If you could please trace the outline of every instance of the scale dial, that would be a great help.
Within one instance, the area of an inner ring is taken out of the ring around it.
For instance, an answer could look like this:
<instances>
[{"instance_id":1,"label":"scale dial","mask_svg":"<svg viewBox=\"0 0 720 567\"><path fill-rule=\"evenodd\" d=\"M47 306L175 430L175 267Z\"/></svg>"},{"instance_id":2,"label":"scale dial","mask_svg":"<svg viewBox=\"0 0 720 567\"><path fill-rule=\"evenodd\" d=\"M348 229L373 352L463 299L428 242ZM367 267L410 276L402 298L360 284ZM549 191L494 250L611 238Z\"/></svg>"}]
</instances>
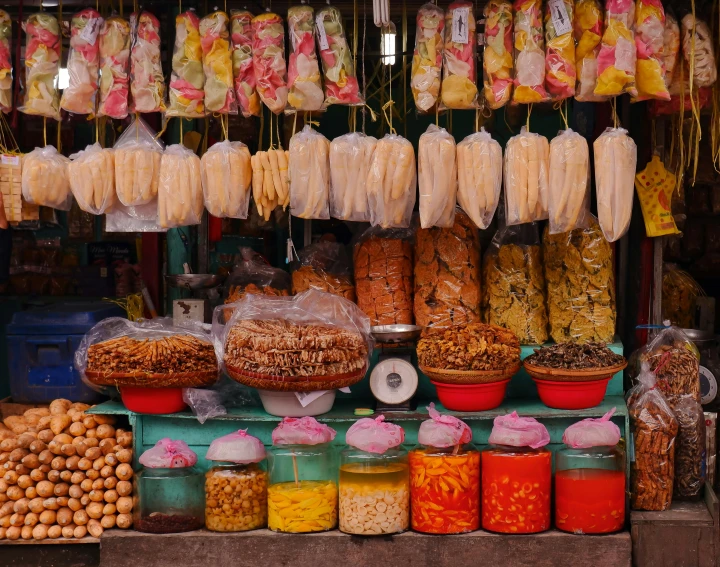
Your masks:
<instances>
[{"instance_id":1,"label":"scale dial","mask_svg":"<svg viewBox=\"0 0 720 567\"><path fill-rule=\"evenodd\" d=\"M418 375L413 365L401 358L387 358L378 363L373 370L370 377L370 388L375 398L379 401L386 404L401 404L412 398L418 388Z\"/></svg>"}]
</instances>

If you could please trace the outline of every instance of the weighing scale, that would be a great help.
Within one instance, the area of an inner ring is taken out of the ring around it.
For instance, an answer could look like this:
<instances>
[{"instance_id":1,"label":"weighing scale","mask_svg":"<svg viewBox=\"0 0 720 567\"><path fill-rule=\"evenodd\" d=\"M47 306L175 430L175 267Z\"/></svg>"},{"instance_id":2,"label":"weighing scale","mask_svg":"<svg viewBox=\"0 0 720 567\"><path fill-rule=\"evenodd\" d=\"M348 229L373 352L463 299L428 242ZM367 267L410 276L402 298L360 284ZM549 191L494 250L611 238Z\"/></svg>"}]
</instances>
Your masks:
<instances>
[{"instance_id":1,"label":"weighing scale","mask_svg":"<svg viewBox=\"0 0 720 567\"><path fill-rule=\"evenodd\" d=\"M193 299L185 300L173 300L173 313L176 314L176 305L180 306L179 313L184 313L186 317L181 317L182 319L203 320L200 322L209 323L213 307L220 303L221 297L218 289L226 277L214 274L197 274L187 273L181 274L165 275L167 286L187 291Z\"/></svg>"},{"instance_id":2,"label":"weighing scale","mask_svg":"<svg viewBox=\"0 0 720 567\"><path fill-rule=\"evenodd\" d=\"M370 389L376 400L376 411L410 411L414 410L413 397L418 387L418 374L411 361L416 340L419 338L422 328L415 325L386 325L372 327L371 332L382 350L379 356L379 361L372 371L370 377Z\"/></svg>"}]
</instances>

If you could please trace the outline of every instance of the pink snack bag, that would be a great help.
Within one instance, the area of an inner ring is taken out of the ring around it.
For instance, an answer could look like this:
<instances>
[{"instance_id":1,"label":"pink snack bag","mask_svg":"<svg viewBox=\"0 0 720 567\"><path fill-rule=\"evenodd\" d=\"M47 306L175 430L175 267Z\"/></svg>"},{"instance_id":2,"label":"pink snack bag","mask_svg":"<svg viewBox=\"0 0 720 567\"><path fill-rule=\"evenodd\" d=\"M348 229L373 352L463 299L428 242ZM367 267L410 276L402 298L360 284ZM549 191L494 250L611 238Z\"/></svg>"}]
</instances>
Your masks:
<instances>
[{"instance_id":1,"label":"pink snack bag","mask_svg":"<svg viewBox=\"0 0 720 567\"><path fill-rule=\"evenodd\" d=\"M533 418L527 418L518 416L517 411L504 416L499 416L495 418L493 428L488 442L493 445L502 445L518 447L530 447L535 449L547 445L550 441L550 437L546 427Z\"/></svg>"},{"instance_id":2,"label":"pink snack bag","mask_svg":"<svg viewBox=\"0 0 720 567\"><path fill-rule=\"evenodd\" d=\"M238 431L216 439L211 443L206 455L206 459L213 461L231 462L239 464L247 464L260 462L265 458L266 454L263 443L257 438L246 433L246 430L238 430Z\"/></svg>"},{"instance_id":3,"label":"pink snack bag","mask_svg":"<svg viewBox=\"0 0 720 567\"><path fill-rule=\"evenodd\" d=\"M614 407L601 418L589 418L578 422L568 427L565 431L563 437L563 441L568 447L577 449L604 446L615 446L619 441L621 437L621 433L619 427L610 420L615 411Z\"/></svg>"},{"instance_id":4,"label":"pink snack bag","mask_svg":"<svg viewBox=\"0 0 720 567\"><path fill-rule=\"evenodd\" d=\"M431 419L424 421L420 426L418 434L418 442L422 445L439 448L443 448L466 444L472 440L472 433L470 427L463 421L453 416L440 414L435 408L434 402L427 407Z\"/></svg>"},{"instance_id":5,"label":"pink snack bag","mask_svg":"<svg viewBox=\"0 0 720 567\"><path fill-rule=\"evenodd\" d=\"M272 431L272 439L273 445L314 445L327 443L333 440L336 435L336 431L327 425L319 423L314 417L303 417L299 418L285 417L276 428Z\"/></svg>"},{"instance_id":6,"label":"pink snack bag","mask_svg":"<svg viewBox=\"0 0 720 567\"><path fill-rule=\"evenodd\" d=\"M172 440L169 438L163 438L157 442L155 446L145 452L140 456L139 461L142 465L148 468L182 468L191 467L195 465L197 461L197 457L196 453L192 451L184 441L180 440Z\"/></svg>"},{"instance_id":7,"label":"pink snack bag","mask_svg":"<svg viewBox=\"0 0 720 567\"><path fill-rule=\"evenodd\" d=\"M346 434L346 443L356 448L370 453L383 454L389 449L399 446L404 440L405 435L403 429L398 425L384 422L385 416L381 415L374 419L370 418L363 418L354 423L348 430Z\"/></svg>"}]
</instances>

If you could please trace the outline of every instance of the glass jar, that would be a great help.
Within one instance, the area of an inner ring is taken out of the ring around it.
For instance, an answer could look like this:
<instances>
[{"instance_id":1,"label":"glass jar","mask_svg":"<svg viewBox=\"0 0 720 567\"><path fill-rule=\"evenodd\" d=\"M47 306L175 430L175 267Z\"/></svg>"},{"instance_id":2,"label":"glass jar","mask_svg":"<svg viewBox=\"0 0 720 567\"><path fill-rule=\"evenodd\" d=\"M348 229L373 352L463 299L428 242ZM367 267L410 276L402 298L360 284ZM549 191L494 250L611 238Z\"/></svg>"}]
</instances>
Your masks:
<instances>
[{"instance_id":1,"label":"glass jar","mask_svg":"<svg viewBox=\"0 0 720 567\"><path fill-rule=\"evenodd\" d=\"M382 454L375 454L352 448L342 451L339 480L339 527L341 531L351 534L374 535L399 533L409 529L409 472L407 451L401 448L390 449Z\"/></svg>"},{"instance_id":2,"label":"glass jar","mask_svg":"<svg viewBox=\"0 0 720 567\"><path fill-rule=\"evenodd\" d=\"M556 452L555 495L555 524L557 529L580 534L599 534L615 532L623 528L625 521L625 490L626 482L624 453L618 446L613 447L597 447L581 449L564 448Z\"/></svg>"},{"instance_id":3,"label":"glass jar","mask_svg":"<svg viewBox=\"0 0 720 567\"><path fill-rule=\"evenodd\" d=\"M282 445L272 447L269 452L269 468L270 484L268 490L268 528L274 531L293 533L305 533L326 531L337 528L338 508L337 466L334 452L329 444L316 445Z\"/></svg>"},{"instance_id":4,"label":"glass jar","mask_svg":"<svg viewBox=\"0 0 720 567\"><path fill-rule=\"evenodd\" d=\"M186 532L202 528L204 524L204 508L203 473L195 467L186 467L182 468L144 468L135 475L135 493L139 498L133 512L133 528L142 532L162 534Z\"/></svg>"},{"instance_id":5,"label":"glass jar","mask_svg":"<svg viewBox=\"0 0 720 567\"><path fill-rule=\"evenodd\" d=\"M267 474L263 468L263 463L240 464L230 463L218 463L205 474L205 521L207 530L222 532L231 532L246 531L265 527L267 523Z\"/></svg>"},{"instance_id":6,"label":"glass jar","mask_svg":"<svg viewBox=\"0 0 720 567\"><path fill-rule=\"evenodd\" d=\"M489 531L501 533L525 534L541 532L550 529L551 465L551 452L544 448L501 446L490 447L482 452L482 527Z\"/></svg>"},{"instance_id":7,"label":"glass jar","mask_svg":"<svg viewBox=\"0 0 720 567\"><path fill-rule=\"evenodd\" d=\"M421 446L411 451L409 457L410 475L411 515L412 529L419 532L434 534L446 534L470 532L479 529L480 497L480 453L472 444L462 445L458 452L455 447L441 448Z\"/></svg>"}]
</instances>

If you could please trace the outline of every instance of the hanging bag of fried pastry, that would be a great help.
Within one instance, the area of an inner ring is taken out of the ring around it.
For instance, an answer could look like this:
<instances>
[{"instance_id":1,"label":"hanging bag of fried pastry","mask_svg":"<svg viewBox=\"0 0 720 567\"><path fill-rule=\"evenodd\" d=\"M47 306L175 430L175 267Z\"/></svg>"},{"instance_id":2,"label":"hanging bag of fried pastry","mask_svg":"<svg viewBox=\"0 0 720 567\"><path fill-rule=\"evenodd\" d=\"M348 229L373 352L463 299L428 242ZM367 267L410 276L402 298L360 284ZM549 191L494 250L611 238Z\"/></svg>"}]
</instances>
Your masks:
<instances>
[{"instance_id":1,"label":"hanging bag of fried pastry","mask_svg":"<svg viewBox=\"0 0 720 567\"><path fill-rule=\"evenodd\" d=\"M356 302L355 287L352 280L352 272L349 259L344 246L336 242L327 240L321 240L302 249L298 255L298 261L292 272L292 292L294 296L310 288L341 296L351 301Z\"/></svg>"},{"instance_id":2,"label":"hanging bag of fried pastry","mask_svg":"<svg viewBox=\"0 0 720 567\"><path fill-rule=\"evenodd\" d=\"M250 154L246 145L241 142L232 142L225 140L210 147L203 155L200 161L202 183L205 207L211 215L220 218L234 218L247 219L251 189L252 171Z\"/></svg>"},{"instance_id":3,"label":"hanging bag of fried pastry","mask_svg":"<svg viewBox=\"0 0 720 567\"><path fill-rule=\"evenodd\" d=\"M147 204L153 202L157 196L161 158L164 146L155 133L142 118L137 115L113 145L115 164L115 184L118 200L125 206L132 207Z\"/></svg>"},{"instance_id":4,"label":"hanging bag of fried pastry","mask_svg":"<svg viewBox=\"0 0 720 567\"><path fill-rule=\"evenodd\" d=\"M431 124L425 133L420 136L418 148L418 175L420 223L422 228L439 227L452 227L454 221L457 187L456 145L453 136L445 129Z\"/></svg>"},{"instance_id":5,"label":"hanging bag of fried pastry","mask_svg":"<svg viewBox=\"0 0 720 567\"><path fill-rule=\"evenodd\" d=\"M329 140L313 129L310 125L306 125L302 130L291 138L289 145L290 209L293 216L306 219L329 219L329 189L330 185Z\"/></svg>"},{"instance_id":6,"label":"hanging bag of fried pastry","mask_svg":"<svg viewBox=\"0 0 720 567\"><path fill-rule=\"evenodd\" d=\"M200 171L201 167L199 158L193 151L180 144L168 146L162 156L159 176L158 191L158 221L160 226L164 228L171 228L198 224L201 222L204 208L203 193Z\"/></svg>"},{"instance_id":7,"label":"hanging bag of fried pastry","mask_svg":"<svg viewBox=\"0 0 720 567\"><path fill-rule=\"evenodd\" d=\"M282 206L283 210L289 205L290 201L288 168L289 152L280 148L271 147L266 151L259 151L251 157L252 179L252 191L255 204L259 214L267 222L270 218L272 213L278 206Z\"/></svg>"},{"instance_id":8,"label":"hanging bag of fried pastry","mask_svg":"<svg viewBox=\"0 0 720 567\"><path fill-rule=\"evenodd\" d=\"M371 164L378 140L363 133L354 132L337 137L330 142L329 156L331 185L330 190L330 216L339 220L365 222L370 221L370 213L368 203L367 182Z\"/></svg>"},{"instance_id":9,"label":"hanging bag of fried pastry","mask_svg":"<svg viewBox=\"0 0 720 567\"><path fill-rule=\"evenodd\" d=\"M681 19L682 35L682 45L684 57L688 68L692 68L693 78L693 86L699 88L712 86L717 79L717 72L716 61L713 46L713 37L707 24L689 12Z\"/></svg>"},{"instance_id":10,"label":"hanging bag of fried pastry","mask_svg":"<svg viewBox=\"0 0 720 567\"><path fill-rule=\"evenodd\" d=\"M46 146L42 148L37 148L22 157L22 196L27 203L66 211L70 210L72 203L72 196L69 183L67 166L70 160L58 152L54 146Z\"/></svg>"},{"instance_id":11,"label":"hanging bag of fried pastry","mask_svg":"<svg viewBox=\"0 0 720 567\"><path fill-rule=\"evenodd\" d=\"M484 230L490 225L498 205L502 186L502 171L503 165L502 150L498 142L492 139L490 134L482 128L479 132L470 135L457 145L458 190L457 197L458 204L470 217L477 227Z\"/></svg>"},{"instance_id":12,"label":"hanging bag of fried pastry","mask_svg":"<svg viewBox=\"0 0 720 567\"><path fill-rule=\"evenodd\" d=\"M113 207L115 200L114 167L114 151L110 149L105 149L97 142L86 149L70 156L71 161L68 165L68 171L70 187L79 207L84 211L96 215L101 215Z\"/></svg>"},{"instance_id":13,"label":"hanging bag of fried pastry","mask_svg":"<svg viewBox=\"0 0 720 567\"><path fill-rule=\"evenodd\" d=\"M551 234L563 233L574 229L587 227L590 215L589 166L589 157L588 144L584 137L568 128L555 137L550 144L549 175L549 225Z\"/></svg>"},{"instance_id":14,"label":"hanging bag of fried pastry","mask_svg":"<svg viewBox=\"0 0 720 567\"><path fill-rule=\"evenodd\" d=\"M505 193L505 213L507 225L514 225L548 219L549 147L548 140L544 136L527 131L526 127L522 127L520 134L513 137L507 142L504 165Z\"/></svg>"}]
</instances>

